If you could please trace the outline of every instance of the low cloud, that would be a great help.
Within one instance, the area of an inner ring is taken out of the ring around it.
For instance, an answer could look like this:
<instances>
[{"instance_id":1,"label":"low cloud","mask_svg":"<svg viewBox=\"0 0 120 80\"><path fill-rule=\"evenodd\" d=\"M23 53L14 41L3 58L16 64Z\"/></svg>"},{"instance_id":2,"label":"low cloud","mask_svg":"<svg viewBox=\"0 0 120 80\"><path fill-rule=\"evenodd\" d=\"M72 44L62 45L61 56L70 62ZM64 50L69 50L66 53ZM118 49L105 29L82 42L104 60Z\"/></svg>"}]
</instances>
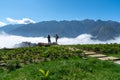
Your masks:
<instances>
[{"instance_id":1,"label":"low cloud","mask_svg":"<svg viewBox=\"0 0 120 80\"><path fill-rule=\"evenodd\" d=\"M5 19L10 23L20 24L24 24L35 23L35 21L31 19L27 18L19 19L7 18Z\"/></svg>"},{"instance_id":2,"label":"low cloud","mask_svg":"<svg viewBox=\"0 0 120 80\"><path fill-rule=\"evenodd\" d=\"M0 48L5 48L3 47L10 48L14 48L16 44L18 44L22 42L27 42L25 41L33 43L37 43L41 42L45 43L49 42L47 41L47 37L26 37L11 35L7 34L3 32L1 32L0 35L0 40L1 38L0 43ZM73 38L66 38L68 37L64 38L60 38L58 39L58 43L61 45L65 45L80 44L99 44L114 43L120 43L120 37L115 38L115 40L102 41L96 40L92 40L91 38L92 36L88 34L83 34L81 35L77 36L79 37ZM51 37L51 41L54 42L55 42L55 38L53 37Z\"/></svg>"},{"instance_id":3,"label":"low cloud","mask_svg":"<svg viewBox=\"0 0 120 80\"><path fill-rule=\"evenodd\" d=\"M6 23L2 22L0 22L0 27L7 25Z\"/></svg>"}]
</instances>

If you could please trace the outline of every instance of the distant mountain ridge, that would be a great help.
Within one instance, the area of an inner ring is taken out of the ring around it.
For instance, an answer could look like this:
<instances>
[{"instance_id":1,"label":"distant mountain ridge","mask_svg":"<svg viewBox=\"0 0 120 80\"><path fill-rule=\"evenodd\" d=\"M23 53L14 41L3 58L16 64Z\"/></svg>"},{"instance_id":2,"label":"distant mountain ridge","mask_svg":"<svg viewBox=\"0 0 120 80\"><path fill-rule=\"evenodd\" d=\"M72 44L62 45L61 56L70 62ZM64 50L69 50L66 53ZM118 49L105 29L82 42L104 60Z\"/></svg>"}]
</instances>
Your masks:
<instances>
[{"instance_id":1,"label":"distant mountain ridge","mask_svg":"<svg viewBox=\"0 0 120 80\"><path fill-rule=\"evenodd\" d=\"M0 28L0 31L3 31L9 34L23 36L32 37L36 37L45 36L45 38L48 34L53 35L57 33L61 37L69 37L73 38L79 36L81 34L86 34L84 33L90 34L94 37L91 39L97 39L103 41L109 40L119 36L120 34L120 23L118 22L109 20L109 21L96 20L96 21L88 19L84 20L78 21L77 20L69 21L44 21L37 23L31 24L33 23L29 24L25 24L24 26L24 24L20 25L22 24L12 25L7 25L3 27Z\"/></svg>"}]
</instances>

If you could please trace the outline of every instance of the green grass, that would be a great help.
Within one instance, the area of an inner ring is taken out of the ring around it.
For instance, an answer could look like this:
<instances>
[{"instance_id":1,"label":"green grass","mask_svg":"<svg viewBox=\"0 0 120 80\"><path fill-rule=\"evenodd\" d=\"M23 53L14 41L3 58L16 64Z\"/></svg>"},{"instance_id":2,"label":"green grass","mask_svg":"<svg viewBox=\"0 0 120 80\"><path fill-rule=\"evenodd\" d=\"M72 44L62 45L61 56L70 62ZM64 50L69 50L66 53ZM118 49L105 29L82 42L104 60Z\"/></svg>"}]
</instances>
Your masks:
<instances>
[{"instance_id":1,"label":"green grass","mask_svg":"<svg viewBox=\"0 0 120 80\"><path fill-rule=\"evenodd\" d=\"M120 53L115 54L117 53L113 53L111 54L107 54L108 56L112 56L120 58Z\"/></svg>"},{"instance_id":2,"label":"green grass","mask_svg":"<svg viewBox=\"0 0 120 80\"><path fill-rule=\"evenodd\" d=\"M118 57L120 58L120 44L86 44L88 45L84 44L86 45L74 45L70 46L72 47L84 50L97 52L98 53L107 54L105 55Z\"/></svg>"},{"instance_id":3,"label":"green grass","mask_svg":"<svg viewBox=\"0 0 120 80\"><path fill-rule=\"evenodd\" d=\"M120 80L120 65L115 64L111 61L102 61L92 58L87 58L89 57L83 58L82 50L91 50L99 52L105 52L106 55L110 55L117 56L119 55L119 44L109 44L105 45L100 44L102 45L85 45L59 46L41 47L37 46L35 47L21 48L9 50L7 49L1 49L0 52L0 63L3 62L7 64L6 66L2 67L0 67L0 80ZM49 73L47 77L45 79L45 74L44 74L39 71L41 69L46 72L48 71ZM118 53L113 53L116 52ZM106 48L106 52L105 50Z\"/></svg>"},{"instance_id":4,"label":"green grass","mask_svg":"<svg viewBox=\"0 0 120 80\"><path fill-rule=\"evenodd\" d=\"M66 59L68 58L77 56L82 57L81 55L82 51L83 50L72 51L74 50L69 49L69 47L65 46L57 46L43 47L45 46L41 47L37 46L35 47L30 47L24 48L12 49L8 50L10 49L1 49L0 52L0 63L5 63L9 66L13 66L11 64L15 65L15 66L19 65L18 66L21 64L29 64L37 62L46 61L54 60L63 58Z\"/></svg>"},{"instance_id":5,"label":"green grass","mask_svg":"<svg viewBox=\"0 0 120 80\"><path fill-rule=\"evenodd\" d=\"M65 60L67 59L56 60L48 62L43 62L26 65L23 67L19 69L15 69L17 70L10 72L2 71L1 69L0 74L0 80L42 80L42 75L39 71L39 69L48 70L49 70L49 75L47 80L120 80L120 68L119 70L120 66L118 65L116 65L111 62L105 61L100 61L95 59L89 58L86 60L79 58L72 58L70 59L69 59Z\"/></svg>"}]
</instances>

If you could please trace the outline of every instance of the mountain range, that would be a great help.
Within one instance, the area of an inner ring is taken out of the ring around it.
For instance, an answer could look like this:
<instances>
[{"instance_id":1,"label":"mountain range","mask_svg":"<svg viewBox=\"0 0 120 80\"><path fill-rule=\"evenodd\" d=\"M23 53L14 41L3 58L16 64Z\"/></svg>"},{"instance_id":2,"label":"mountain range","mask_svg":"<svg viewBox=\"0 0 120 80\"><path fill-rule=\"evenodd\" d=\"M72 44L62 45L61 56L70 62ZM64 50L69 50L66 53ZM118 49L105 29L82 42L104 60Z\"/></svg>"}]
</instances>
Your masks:
<instances>
[{"instance_id":1,"label":"mountain range","mask_svg":"<svg viewBox=\"0 0 120 80\"><path fill-rule=\"evenodd\" d=\"M52 35L57 34L61 37L65 37L74 38L80 35L81 34L91 34L93 36L92 39L96 39L99 40L104 41L112 39L116 39L114 38L120 36L120 23L115 21L107 20L109 21L97 20L85 19L86 20L77 21L79 20L66 21L68 20L60 21L44 21L36 23L24 24L20 24L8 25L1 27L0 28L1 33L3 31L8 34L21 36L30 37L38 37L42 36L43 37L47 37L48 34Z\"/></svg>"}]
</instances>

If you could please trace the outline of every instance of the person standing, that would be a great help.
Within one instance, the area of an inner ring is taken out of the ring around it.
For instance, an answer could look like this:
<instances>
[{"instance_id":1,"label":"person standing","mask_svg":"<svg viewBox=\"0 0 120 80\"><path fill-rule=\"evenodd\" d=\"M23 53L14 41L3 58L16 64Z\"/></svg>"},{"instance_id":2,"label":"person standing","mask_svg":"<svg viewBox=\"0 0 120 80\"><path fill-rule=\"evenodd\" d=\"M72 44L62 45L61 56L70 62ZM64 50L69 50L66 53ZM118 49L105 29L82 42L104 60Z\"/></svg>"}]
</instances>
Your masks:
<instances>
[{"instance_id":1,"label":"person standing","mask_svg":"<svg viewBox=\"0 0 120 80\"><path fill-rule=\"evenodd\" d=\"M55 35L55 40L57 44L57 42L59 37L56 33Z\"/></svg>"},{"instance_id":2,"label":"person standing","mask_svg":"<svg viewBox=\"0 0 120 80\"><path fill-rule=\"evenodd\" d=\"M48 37L48 44L52 44L51 43L50 35L48 35L47 39Z\"/></svg>"}]
</instances>

